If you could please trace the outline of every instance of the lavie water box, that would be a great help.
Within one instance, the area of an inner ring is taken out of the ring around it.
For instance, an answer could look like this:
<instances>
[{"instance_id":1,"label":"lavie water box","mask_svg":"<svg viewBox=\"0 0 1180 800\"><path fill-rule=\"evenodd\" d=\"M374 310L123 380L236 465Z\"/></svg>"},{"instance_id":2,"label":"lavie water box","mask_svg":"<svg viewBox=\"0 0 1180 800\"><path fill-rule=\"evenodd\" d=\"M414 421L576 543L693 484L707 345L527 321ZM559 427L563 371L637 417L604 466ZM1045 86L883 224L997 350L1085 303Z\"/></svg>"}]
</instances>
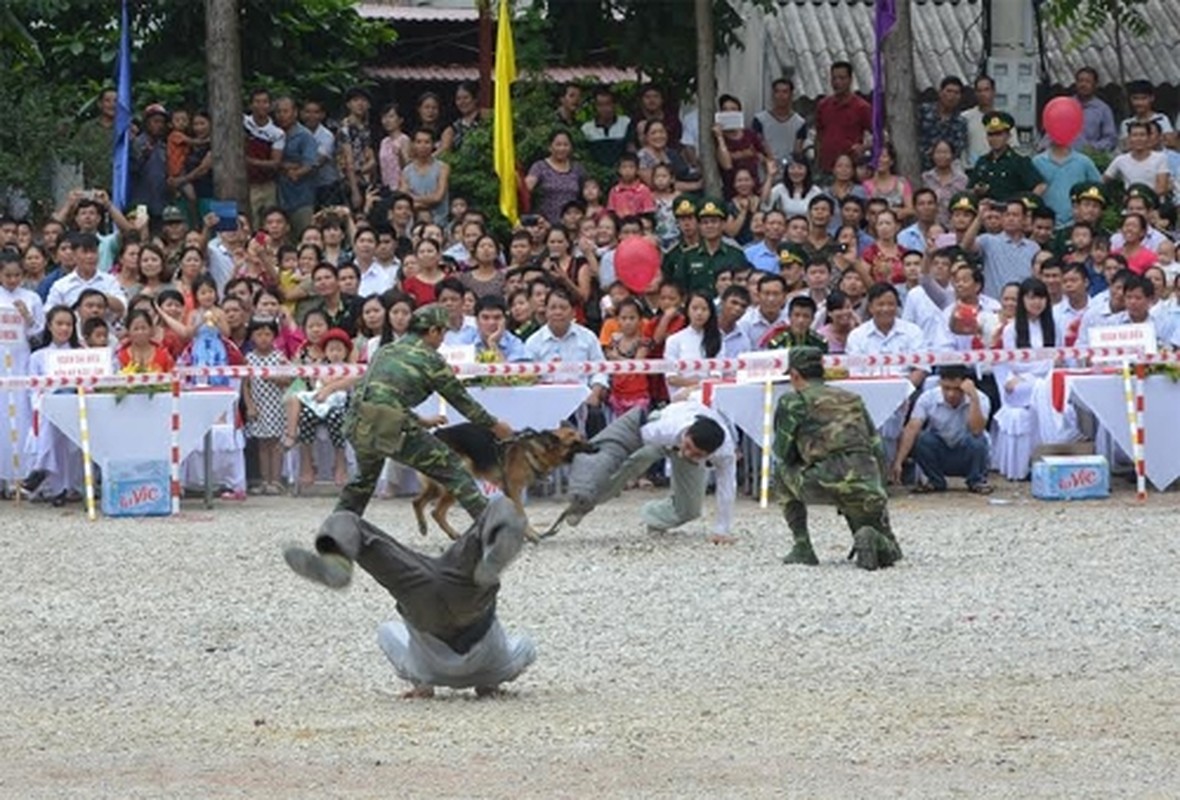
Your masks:
<instances>
[{"instance_id":1,"label":"lavie water box","mask_svg":"<svg viewBox=\"0 0 1180 800\"><path fill-rule=\"evenodd\" d=\"M1110 493L1110 475L1108 463L1104 457L1099 455L1080 456L1047 456L1034 463L1032 470L1032 493L1034 497L1046 500L1068 500L1102 498L1108 497Z\"/></svg>"},{"instance_id":2,"label":"lavie water box","mask_svg":"<svg viewBox=\"0 0 1180 800\"><path fill-rule=\"evenodd\" d=\"M102 511L104 515L113 517L166 516L171 513L170 482L170 470L167 460L116 460L106 463L103 472L102 497Z\"/></svg>"}]
</instances>

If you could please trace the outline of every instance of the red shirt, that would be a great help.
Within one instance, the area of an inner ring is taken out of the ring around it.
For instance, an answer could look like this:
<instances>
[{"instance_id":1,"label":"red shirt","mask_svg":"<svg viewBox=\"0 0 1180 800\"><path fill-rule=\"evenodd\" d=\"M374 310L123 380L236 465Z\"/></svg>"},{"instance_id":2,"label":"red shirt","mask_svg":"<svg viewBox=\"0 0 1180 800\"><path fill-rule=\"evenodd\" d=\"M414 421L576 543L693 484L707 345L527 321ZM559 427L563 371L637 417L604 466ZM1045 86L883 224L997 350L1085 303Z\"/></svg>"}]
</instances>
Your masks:
<instances>
[{"instance_id":1,"label":"red shirt","mask_svg":"<svg viewBox=\"0 0 1180 800\"><path fill-rule=\"evenodd\" d=\"M862 144L865 133L872 130L872 106L858 95L852 94L845 101L832 95L822 99L817 106L816 119L817 134L820 151L819 167L822 172L830 173L838 156L843 153L849 153L853 147Z\"/></svg>"},{"instance_id":2,"label":"red shirt","mask_svg":"<svg viewBox=\"0 0 1180 800\"><path fill-rule=\"evenodd\" d=\"M147 366L146 371L164 373L171 372L175 366L174 359L166 348L156 345L151 359ZM126 369L132 362L132 357L130 351L130 345L125 345L117 351L117 357L121 367Z\"/></svg>"},{"instance_id":3,"label":"red shirt","mask_svg":"<svg viewBox=\"0 0 1180 800\"><path fill-rule=\"evenodd\" d=\"M407 294L414 298L415 306L418 307L435 302L437 298L437 284L430 283L420 280L417 276L413 276L403 281L402 289Z\"/></svg>"},{"instance_id":4,"label":"red shirt","mask_svg":"<svg viewBox=\"0 0 1180 800\"><path fill-rule=\"evenodd\" d=\"M873 282L885 282L894 284L905 283L903 263L904 256L909 252L905 247L897 246L897 256L891 257L882 252L878 244L875 242L864 250L861 257L868 266Z\"/></svg>"}]
</instances>

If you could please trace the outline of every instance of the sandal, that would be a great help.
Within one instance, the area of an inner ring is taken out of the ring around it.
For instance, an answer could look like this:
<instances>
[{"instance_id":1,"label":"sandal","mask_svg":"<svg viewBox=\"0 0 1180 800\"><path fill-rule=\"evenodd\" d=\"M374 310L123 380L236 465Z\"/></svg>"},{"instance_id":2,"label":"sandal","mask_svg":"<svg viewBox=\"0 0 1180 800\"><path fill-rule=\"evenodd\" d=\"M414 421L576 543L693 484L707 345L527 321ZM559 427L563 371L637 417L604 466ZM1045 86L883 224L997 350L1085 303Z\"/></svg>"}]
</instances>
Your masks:
<instances>
[{"instance_id":1,"label":"sandal","mask_svg":"<svg viewBox=\"0 0 1180 800\"><path fill-rule=\"evenodd\" d=\"M914 495L921 495L932 494L938 491L935 487L927 483L917 483L910 489L910 493Z\"/></svg>"},{"instance_id":2,"label":"sandal","mask_svg":"<svg viewBox=\"0 0 1180 800\"><path fill-rule=\"evenodd\" d=\"M991 495L994 491L994 487L986 482L981 482L968 487L968 492L978 495Z\"/></svg>"}]
</instances>

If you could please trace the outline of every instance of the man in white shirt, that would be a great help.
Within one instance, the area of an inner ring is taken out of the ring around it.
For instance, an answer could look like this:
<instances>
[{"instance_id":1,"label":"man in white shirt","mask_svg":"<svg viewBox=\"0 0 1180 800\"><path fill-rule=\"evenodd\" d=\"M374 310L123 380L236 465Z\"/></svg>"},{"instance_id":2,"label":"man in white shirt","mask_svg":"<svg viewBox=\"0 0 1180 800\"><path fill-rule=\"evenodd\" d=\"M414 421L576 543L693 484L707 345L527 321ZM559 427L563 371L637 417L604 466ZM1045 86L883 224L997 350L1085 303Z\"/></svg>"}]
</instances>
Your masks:
<instances>
[{"instance_id":1,"label":"man in white shirt","mask_svg":"<svg viewBox=\"0 0 1180 800\"><path fill-rule=\"evenodd\" d=\"M777 326L789 321L789 315L786 306L787 288L785 279L776 274L767 274L760 279L758 285L758 304L747 311L737 326L755 348L768 332Z\"/></svg>"},{"instance_id":2,"label":"man in white shirt","mask_svg":"<svg viewBox=\"0 0 1180 800\"><path fill-rule=\"evenodd\" d=\"M1082 320L1090 305L1089 286L1089 276L1084 264L1072 264L1064 268L1061 280L1063 296L1061 300L1053 309L1055 328L1061 334L1063 347L1085 346L1085 342L1078 341Z\"/></svg>"},{"instance_id":3,"label":"man in white shirt","mask_svg":"<svg viewBox=\"0 0 1180 800\"><path fill-rule=\"evenodd\" d=\"M478 330L474 319L464 315L464 301L465 287L457 278L449 277L439 282L436 288L437 303L448 313L448 323L443 342L446 346L454 346L470 343L472 335L478 336Z\"/></svg>"},{"instance_id":4,"label":"man in white shirt","mask_svg":"<svg viewBox=\"0 0 1180 800\"><path fill-rule=\"evenodd\" d=\"M545 304L545 314L546 324L528 338L525 343L526 361L545 363L558 361L575 362L601 361L605 359L599 340L590 330L574 322L572 299L565 289L559 287L550 289ZM608 375L593 374L589 379L591 393L585 403L591 408L597 408L602 405L609 387ZM569 380L573 376L563 376L562 380Z\"/></svg>"},{"instance_id":5,"label":"man in white shirt","mask_svg":"<svg viewBox=\"0 0 1180 800\"><path fill-rule=\"evenodd\" d=\"M965 110L961 115L967 126L968 143L966 152L962 154L962 162L965 170L970 170L980 158L990 152L991 148L988 143L986 130L982 122L983 116L995 111L995 99L996 93L994 81L990 76L982 75L975 79L974 88L977 105ZM1014 128L1009 135L1009 146L1015 147L1019 142Z\"/></svg>"},{"instance_id":6,"label":"man in white shirt","mask_svg":"<svg viewBox=\"0 0 1180 800\"><path fill-rule=\"evenodd\" d=\"M915 403L890 470L891 482L900 483L905 460L912 453L927 482L915 487L915 492L946 492L948 476L965 477L969 492L977 494L992 494L992 488L987 481L989 450L986 427L990 411L990 400L974 386L965 365L950 365L939 368L939 385L924 392Z\"/></svg>"},{"instance_id":7,"label":"man in white shirt","mask_svg":"<svg viewBox=\"0 0 1180 800\"><path fill-rule=\"evenodd\" d=\"M897 243L906 249L920 253L925 253L928 234L932 226L936 223L939 210L937 196L934 191L928 188L920 188L913 193L913 203L915 211L915 222L909 226L901 230L897 237Z\"/></svg>"},{"instance_id":8,"label":"man in white shirt","mask_svg":"<svg viewBox=\"0 0 1180 800\"><path fill-rule=\"evenodd\" d=\"M75 270L56 281L49 290L45 308L50 309L57 305L72 307L84 289L96 289L106 296L109 314L115 318L121 317L126 309L126 297L116 278L109 273L101 273L97 271L99 255L99 238L91 232L77 235L75 243L76 263Z\"/></svg>"},{"instance_id":9,"label":"man in white shirt","mask_svg":"<svg viewBox=\"0 0 1180 800\"><path fill-rule=\"evenodd\" d=\"M735 284L726 288L722 294L718 315L718 325L722 340L720 356L724 358L733 358L753 350L753 346L739 324L750 305L750 295L746 287Z\"/></svg>"},{"instance_id":10,"label":"man in white shirt","mask_svg":"<svg viewBox=\"0 0 1180 800\"><path fill-rule=\"evenodd\" d=\"M379 295L393 288L396 280L396 273L378 263L375 257L377 241L377 234L372 228L363 228L357 232L354 242L354 262L360 277L357 295L362 298Z\"/></svg>"},{"instance_id":11,"label":"man in white shirt","mask_svg":"<svg viewBox=\"0 0 1180 800\"><path fill-rule=\"evenodd\" d=\"M1135 80L1127 84L1128 101L1133 115L1120 123L1120 143L1127 147L1130 126L1136 123L1155 123L1167 142L1171 142L1174 135L1174 130L1166 115L1154 109L1155 93L1154 87L1150 81L1144 80Z\"/></svg>"},{"instance_id":12,"label":"man in white shirt","mask_svg":"<svg viewBox=\"0 0 1180 800\"><path fill-rule=\"evenodd\" d=\"M1128 152L1116 157L1109 165L1103 175L1103 179L1109 182L1121 180L1125 189L1134 184L1144 184L1154 189L1159 196L1168 194L1170 187L1170 169L1167 158L1162 152L1154 151L1150 148L1151 132L1150 123L1132 121L1127 126L1127 136Z\"/></svg>"},{"instance_id":13,"label":"man in white shirt","mask_svg":"<svg viewBox=\"0 0 1180 800\"><path fill-rule=\"evenodd\" d=\"M711 463L717 470L717 513L710 541L716 544L732 543L731 529L733 504L736 496L736 439L718 413L692 399L672 403L656 413L637 408L620 417L591 440L599 452L575 455L570 474L570 503L554 525L551 532L563 521L575 526L598 504L618 496L627 483L643 474L657 461L668 457L671 462L671 496L644 504L641 515L650 532L662 532L678 528L701 515L707 480L706 464Z\"/></svg>"}]
</instances>

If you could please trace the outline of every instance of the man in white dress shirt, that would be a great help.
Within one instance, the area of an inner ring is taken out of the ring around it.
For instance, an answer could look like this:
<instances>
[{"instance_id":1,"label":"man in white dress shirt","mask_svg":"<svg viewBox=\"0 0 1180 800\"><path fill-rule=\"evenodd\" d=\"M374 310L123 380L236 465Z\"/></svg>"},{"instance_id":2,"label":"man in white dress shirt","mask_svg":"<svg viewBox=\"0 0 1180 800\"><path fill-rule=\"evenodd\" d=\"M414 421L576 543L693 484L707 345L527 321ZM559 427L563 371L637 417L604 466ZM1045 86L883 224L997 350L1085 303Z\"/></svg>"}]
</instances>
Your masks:
<instances>
[{"instance_id":1,"label":"man in white dress shirt","mask_svg":"<svg viewBox=\"0 0 1180 800\"><path fill-rule=\"evenodd\" d=\"M545 304L545 314L546 324L528 338L525 344L526 361L543 363L559 361L574 362L601 361L605 359L600 342L591 330L574 322L573 302L568 292L559 286L549 290ZM585 426L587 435L591 436L606 425L602 409L609 386L609 377L600 373L591 376L588 383L591 391L579 413L585 412ZM557 380L570 381L574 376L564 375Z\"/></svg>"},{"instance_id":2,"label":"man in white dress shirt","mask_svg":"<svg viewBox=\"0 0 1180 800\"><path fill-rule=\"evenodd\" d=\"M99 247L98 237L92 233L77 234L75 242L76 264L74 271L54 282L48 293L45 306L48 309L60 304L71 308L85 289L94 289L103 293L107 300L108 312L116 318L121 317L126 309L126 297L117 280L111 273L98 273Z\"/></svg>"},{"instance_id":3,"label":"man in white dress shirt","mask_svg":"<svg viewBox=\"0 0 1180 800\"><path fill-rule=\"evenodd\" d=\"M784 278L776 274L767 274L758 281L758 300L757 305L749 309L737 325L754 348L772 328L789 321L789 314L786 307L787 285Z\"/></svg>"},{"instance_id":4,"label":"man in white dress shirt","mask_svg":"<svg viewBox=\"0 0 1180 800\"><path fill-rule=\"evenodd\" d=\"M554 533L562 520L574 526L599 504L617 496L630 481L642 475L657 461L668 457L671 462L671 496L644 504L641 514L650 532L657 533L675 529L701 516L707 481L707 462L717 469L716 486L717 512L710 541L715 544L728 544L734 541L731 532L733 506L736 495L736 439L722 418L711 409L692 399L672 403L655 413L637 408L620 417L591 440L600 449L595 454L580 454L573 460L569 484L571 501L549 532Z\"/></svg>"},{"instance_id":5,"label":"man in white dress shirt","mask_svg":"<svg viewBox=\"0 0 1180 800\"><path fill-rule=\"evenodd\" d=\"M354 262L360 277L357 294L361 299L382 294L394 288L397 276L395 269L391 269L379 263L376 258L377 242L377 232L369 227L358 231L354 240Z\"/></svg>"}]
</instances>

